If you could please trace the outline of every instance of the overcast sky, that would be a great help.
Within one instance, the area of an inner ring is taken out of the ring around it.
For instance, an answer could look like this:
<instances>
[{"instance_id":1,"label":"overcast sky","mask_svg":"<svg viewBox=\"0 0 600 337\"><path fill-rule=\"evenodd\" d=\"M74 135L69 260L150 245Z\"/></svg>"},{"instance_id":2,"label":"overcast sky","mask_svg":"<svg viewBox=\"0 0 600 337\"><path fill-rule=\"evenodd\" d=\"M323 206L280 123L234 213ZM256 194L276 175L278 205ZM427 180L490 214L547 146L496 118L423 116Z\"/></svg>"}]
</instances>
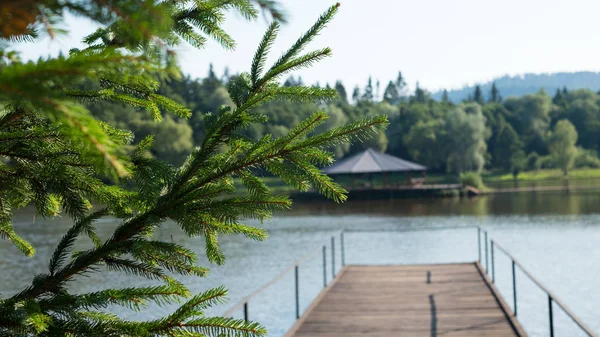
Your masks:
<instances>
[{"instance_id":1,"label":"overcast sky","mask_svg":"<svg viewBox=\"0 0 600 337\"><path fill-rule=\"evenodd\" d=\"M441 88L456 88L508 74L536 73L587 70L600 72L600 1L594 0L411 0L342 0L339 14L310 47L315 48L330 46L333 50L333 57L299 73L306 83L343 81L349 90L356 85L364 86L369 75L381 81L382 87L401 70L412 88L418 80L421 86L432 91ZM196 77L204 76L211 61L219 75L227 65L232 73L248 70L255 49L267 24L265 20L249 23L232 16L224 27L237 41L238 45L235 51L224 51L215 43L211 43L202 51L183 45L179 51L181 65L184 72ZM289 23L283 27L272 54L272 59L276 57L313 23L320 13L336 1L318 0L281 0L289 15ZM82 37L94 29L91 24L80 19L68 18L70 35L21 47L24 58L34 58L78 46Z\"/></svg>"}]
</instances>

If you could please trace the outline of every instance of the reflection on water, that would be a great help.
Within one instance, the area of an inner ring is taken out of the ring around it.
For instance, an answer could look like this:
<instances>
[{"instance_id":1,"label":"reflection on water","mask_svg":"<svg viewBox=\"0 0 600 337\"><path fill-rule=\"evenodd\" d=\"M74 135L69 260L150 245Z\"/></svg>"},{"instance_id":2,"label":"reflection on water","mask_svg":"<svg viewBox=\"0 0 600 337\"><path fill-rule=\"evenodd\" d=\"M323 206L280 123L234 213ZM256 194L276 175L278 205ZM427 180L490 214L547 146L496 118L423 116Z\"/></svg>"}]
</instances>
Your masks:
<instances>
[{"instance_id":1,"label":"reflection on water","mask_svg":"<svg viewBox=\"0 0 600 337\"><path fill-rule=\"evenodd\" d=\"M446 198L410 199L379 201L359 201L355 202L349 201L340 205L330 202L295 204L292 212L281 213L282 215L293 216L300 214L377 214L389 216L471 215L478 216L518 214L585 214L598 213L600 209L600 193L593 191L560 191L558 192L519 193L507 193L484 195L473 198Z\"/></svg>"},{"instance_id":2,"label":"reflection on water","mask_svg":"<svg viewBox=\"0 0 600 337\"><path fill-rule=\"evenodd\" d=\"M224 266L211 266L211 274L205 279L187 277L182 280L196 293L221 284L230 288L230 304L210 309L209 314L221 314L242 298L266 283L300 257L315 250L320 252L300 266L300 285L301 307L306 308L322 287L323 279L321 246L327 245L327 278L331 280L330 239L333 235L337 241L336 269L340 269L339 230L345 228L396 228L434 226L466 226L481 225L488 229L492 238L504 246L593 329L600 332L600 305L600 290L596 287L600 266L595 259L600 253L597 243L600 239L600 193L555 193L489 195L471 199L442 199L394 200L379 202L349 202L343 205L331 203L316 203L296 204L292 211L280 214L260 226L269 230L270 236L266 242L253 242L238 236L224 237L221 241L228 260ZM348 234L345 243L348 263L420 263L473 261L477 259L476 231L471 228L453 231L383 234ZM65 217L49 221L38 220L32 224L32 214L24 210L15 217L16 230L36 245L37 255L31 259L25 258L7 242L0 240L0 292L6 296L17 292L30 282L33 274L46 272L48 259L56 244L71 223ZM271 336L281 336L293 323L295 315L293 274L289 274L249 303L250 318L266 324ZM519 272L517 277L519 316L531 336L548 336L547 298ZM142 284L138 278L116 273L102 273L93 277L73 282L70 287L77 292L88 292L108 287L123 287ZM201 253L204 247L201 239L187 237L172 224L167 224L156 234L159 239L172 240ZM497 285L512 306L512 285L510 277L510 261L500 254L496 254ZM146 311L136 314L120 308L110 308L128 319L149 319L171 312L172 307L151 307ZM561 311L555 308L557 335L578 336L576 328ZM107 238L117 224L107 218L98 224L100 236ZM77 250L87 248L89 244L84 238L78 242ZM200 264L209 264L202 257Z\"/></svg>"}]
</instances>

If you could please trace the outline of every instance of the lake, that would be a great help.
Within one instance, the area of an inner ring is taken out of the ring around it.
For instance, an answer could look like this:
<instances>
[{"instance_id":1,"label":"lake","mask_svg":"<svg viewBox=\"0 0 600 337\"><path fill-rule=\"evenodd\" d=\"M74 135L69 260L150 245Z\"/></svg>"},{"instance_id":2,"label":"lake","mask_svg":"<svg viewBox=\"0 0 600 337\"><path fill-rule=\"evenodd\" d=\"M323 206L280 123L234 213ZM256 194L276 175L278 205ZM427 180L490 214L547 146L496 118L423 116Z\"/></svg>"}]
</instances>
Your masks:
<instances>
[{"instance_id":1,"label":"lake","mask_svg":"<svg viewBox=\"0 0 600 337\"><path fill-rule=\"evenodd\" d=\"M387 229L441 226L481 226L489 231L491 237L509 251L543 284L552 291L593 330L600 331L600 289L596 286L600 271L600 264L595 258L600 256L600 193L584 192L571 192L489 195L471 199L444 199L394 200L379 202L351 202L341 205L330 203L295 204L292 211L282 213L261 225L271 233L267 242L254 242L239 236L223 237L221 241L228 261L222 266L211 266L211 274L206 278L183 278L193 292L199 292L222 284L230 289L229 303L209 310L210 315L222 314L244 297L271 280L295 261L309 253L316 253L299 267L301 308L306 308L323 286L323 276L321 247L327 244L327 278L331 280L330 241L333 235L336 240L336 270L340 268L339 234L341 229ZM471 262L477 259L477 230L470 228L430 232L380 233L349 233L345 235L346 263L422 263ZM57 242L71 224L66 218L33 221L32 211L26 209L15 216L15 229L37 247L37 255L30 259L24 257L9 243L0 240L0 292L5 296L15 293L30 283L33 274L47 271L48 260ZM293 324L295 317L294 294L294 274L290 273L249 302L249 318L263 323L269 330L269 336L281 336ZM517 270L518 308L519 317L530 336L548 336L547 296ZM78 279L70 285L75 292L89 292L104 288L149 284L146 280L115 273L105 273L89 278ZM496 250L496 283L508 303L512 306L512 287L510 260ZM202 253L204 246L202 240L188 238L172 224L167 224L155 235L162 240L172 240ZM556 336L580 336L576 326L555 306ZM119 308L109 308L130 319L145 319L154 318L172 311L172 307L151 307L139 314ZM101 237L107 237L117 224L108 218L98 224ZM77 243L80 250L87 246L86 238ZM239 309L235 317L242 317Z\"/></svg>"}]
</instances>

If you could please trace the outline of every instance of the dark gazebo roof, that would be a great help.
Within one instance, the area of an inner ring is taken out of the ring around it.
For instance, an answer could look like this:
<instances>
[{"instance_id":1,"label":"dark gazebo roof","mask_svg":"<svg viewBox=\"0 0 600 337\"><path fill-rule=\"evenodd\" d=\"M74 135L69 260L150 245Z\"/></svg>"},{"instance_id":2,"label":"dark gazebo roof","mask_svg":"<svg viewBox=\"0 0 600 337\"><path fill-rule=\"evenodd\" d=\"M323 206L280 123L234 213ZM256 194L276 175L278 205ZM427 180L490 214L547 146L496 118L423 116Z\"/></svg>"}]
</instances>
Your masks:
<instances>
[{"instance_id":1,"label":"dark gazebo roof","mask_svg":"<svg viewBox=\"0 0 600 337\"><path fill-rule=\"evenodd\" d=\"M426 167L418 164L395 157L387 154L381 153L370 148L365 151L340 161L329 167L323 169L323 172L327 174L345 174L368 173L398 172L405 171L422 171L426 170Z\"/></svg>"}]
</instances>

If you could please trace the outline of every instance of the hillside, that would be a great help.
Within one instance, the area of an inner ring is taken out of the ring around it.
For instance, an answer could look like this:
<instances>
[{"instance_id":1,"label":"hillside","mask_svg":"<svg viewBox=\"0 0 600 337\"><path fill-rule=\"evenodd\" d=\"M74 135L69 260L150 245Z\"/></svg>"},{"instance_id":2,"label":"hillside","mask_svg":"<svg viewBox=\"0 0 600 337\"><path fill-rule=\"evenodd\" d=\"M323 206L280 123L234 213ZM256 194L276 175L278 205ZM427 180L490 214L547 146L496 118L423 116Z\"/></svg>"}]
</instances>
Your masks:
<instances>
[{"instance_id":1,"label":"hillside","mask_svg":"<svg viewBox=\"0 0 600 337\"><path fill-rule=\"evenodd\" d=\"M600 90L600 72L591 72L583 71L570 73L565 72L548 74L528 74L516 76L504 76L480 85L487 100L491 88L492 82L495 82L501 96L504 98L512 96L519 96L536 92L543 88L552 96L558 88L578 89L587 88L596 91ZM469 86L461 89L452 90L448 92L449 99L454 102L460 102L474 92L474 86ZM440 100L442 96L442 91L437 91L432 94L433 99Z\"/></svg>"}]
</instances>

